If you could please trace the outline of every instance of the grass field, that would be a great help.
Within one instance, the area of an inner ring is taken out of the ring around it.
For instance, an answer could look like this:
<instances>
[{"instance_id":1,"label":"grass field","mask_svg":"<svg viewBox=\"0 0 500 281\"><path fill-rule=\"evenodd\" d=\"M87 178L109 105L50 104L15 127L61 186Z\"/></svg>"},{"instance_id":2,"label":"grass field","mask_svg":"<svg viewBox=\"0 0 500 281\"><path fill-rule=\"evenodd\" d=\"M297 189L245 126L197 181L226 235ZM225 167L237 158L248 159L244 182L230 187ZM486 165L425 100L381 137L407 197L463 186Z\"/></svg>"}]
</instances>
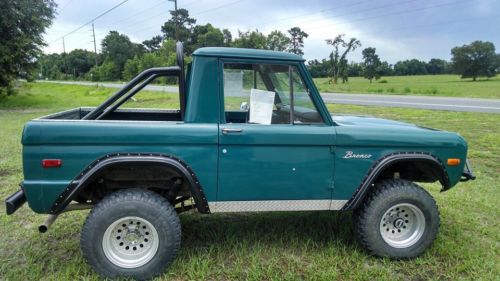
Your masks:
<instances>
[{"instance_id":1,"label":"grass field","mask_svg":"<svg viewBox=\"0 0 500 281\"><path fill-rule=\"evenodd\" d=\"M482 79L474 82L470 79L462 79L457 75L421 75L419 76L397 76L383 77L378 81L375 80L370 84L369 80L359 77L355 77L349 78L349 83L344 84L340 83L336 85L329 82L329 78L320 78L314 80L320 92L365 93L408 95L442 96L457 97L484 98L500 98L500 76L487 79ZM388 83L379 83L384 80Z\"/></svg>"},{"instance_id":2,"label":"grass field","mask_svg":"<svg viewBox=\"0 0 500 281\"><path fill-rule=\"evenodd\" d=\"M436 111L360 106L328 105L333 114L361 114L403 120L421 125L459 132L469 141L471 161L478 179L472 182L463 183L444 193L440 193L438 184L424 185L437 200L441 215L441 230L433 246L421 257L408 261L395 261L370 257L353 238L353 221L351 213L319 212L205 215L183 213L181 217L183 236L181 253L173 265L159 280L418 280L498 280L500 276L500 197L498 193L500 177L500 115L492 114ZM35 215L26 205L11 216L6 216L4 208L0 208L0 280L99 280L83 259L79 247L80 230L88 210L62 214L47 234L38 234L37 227L46 217ZM20 137L24 123L30 119L67 108L83 105L96 105L114 90L91 87L39 84L23 90L17 95L0 101L0 198L4 198L14 192L22 178ZM173 99L160 101L157 93L146 93L146 98L136 101L142 105L164 104L174 107Z\"/></svg>"}]
</instances>

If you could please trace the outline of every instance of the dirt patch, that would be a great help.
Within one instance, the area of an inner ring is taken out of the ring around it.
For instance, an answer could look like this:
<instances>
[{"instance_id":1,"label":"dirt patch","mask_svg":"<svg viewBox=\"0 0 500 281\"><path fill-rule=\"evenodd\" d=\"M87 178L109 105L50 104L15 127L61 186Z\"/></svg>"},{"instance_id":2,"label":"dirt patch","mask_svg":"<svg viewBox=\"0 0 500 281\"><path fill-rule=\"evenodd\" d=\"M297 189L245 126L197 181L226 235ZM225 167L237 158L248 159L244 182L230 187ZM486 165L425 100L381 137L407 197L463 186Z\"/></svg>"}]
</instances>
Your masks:
<instances>
[{"instance_id":1,"label":"dirt patch","mask_svg":"<svg viewBox=\"0 0 500 281\"><path fill-rule=\"evenodd\" d=\"M13 172L5 170L0 170L0 177L5 177L10 175L14 173Z\"/></svg>"}]
</instances>

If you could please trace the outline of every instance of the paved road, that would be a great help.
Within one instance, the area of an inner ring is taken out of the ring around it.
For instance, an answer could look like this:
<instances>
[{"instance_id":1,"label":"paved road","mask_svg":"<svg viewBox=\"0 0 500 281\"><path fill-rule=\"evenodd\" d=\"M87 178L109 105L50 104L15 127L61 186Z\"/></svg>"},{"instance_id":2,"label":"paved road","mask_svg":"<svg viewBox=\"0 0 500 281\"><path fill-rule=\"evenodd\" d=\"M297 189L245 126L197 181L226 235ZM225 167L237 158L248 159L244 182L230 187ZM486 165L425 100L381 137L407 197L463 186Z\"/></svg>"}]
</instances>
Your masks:
<instances>
[{"instance_id":1,"label":"paved road","mask_svg":"<svg viewBox=\"0 0 500 281\"><path fill-rule=\"evenodd\" d=\"M390 95L368 94L325 93L324 93L321 94L326 103L361 105L369 105L395 107L402 107L440 110L478 112L493 113L500 114L500 99L487 99L465 98L441 97L417 96ZM65 84L88 85L96 85L113 88L120 88L125 84L117 83L102 83L92 82L70 81L44 81L40 80L39 82L44 82ZM177 92L177 87L171 86L148 85L144 89L155 91Z\"/></svg>"}]
</instances>

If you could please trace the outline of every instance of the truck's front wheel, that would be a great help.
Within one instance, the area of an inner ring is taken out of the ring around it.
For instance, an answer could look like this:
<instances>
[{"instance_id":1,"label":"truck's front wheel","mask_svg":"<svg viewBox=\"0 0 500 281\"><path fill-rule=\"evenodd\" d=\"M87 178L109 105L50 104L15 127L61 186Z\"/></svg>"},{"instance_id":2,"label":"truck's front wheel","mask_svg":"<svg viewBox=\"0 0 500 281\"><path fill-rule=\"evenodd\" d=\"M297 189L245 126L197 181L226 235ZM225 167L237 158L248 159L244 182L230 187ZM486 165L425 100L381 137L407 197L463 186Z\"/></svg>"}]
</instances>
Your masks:
<instances>
[{"instance_id":1,"label":"truck's front wheel","mask_svg":"<svg viewBox=\"0 0 500 281\"><path fill-rule=\"evenodd\" d=\"M106 197L96 205L87 218L81 234L81 248L85 257L94 270L105 277L130 277L136 279L148 279L160 274L172 263L180 247L181 231L179 219L173 207L163 198L154 192L140 189L128 189L116 192Z\"/></svg>"},{"instance_id":2,"label":"truck's front wheel","mask_svg":"<svg viewBox=\"0 0 500 281\"><path fill-rule=\"evenodd\" d=\"M357 232L360 243L373 254L383 257L398 258L412 258L418 256L431 245L437 234L439 227L439 213L435 202L429 193L419 186L406 180L386 180L376 185L375 189L368 197L357 213Z\"/></svg>"}]
</instances>

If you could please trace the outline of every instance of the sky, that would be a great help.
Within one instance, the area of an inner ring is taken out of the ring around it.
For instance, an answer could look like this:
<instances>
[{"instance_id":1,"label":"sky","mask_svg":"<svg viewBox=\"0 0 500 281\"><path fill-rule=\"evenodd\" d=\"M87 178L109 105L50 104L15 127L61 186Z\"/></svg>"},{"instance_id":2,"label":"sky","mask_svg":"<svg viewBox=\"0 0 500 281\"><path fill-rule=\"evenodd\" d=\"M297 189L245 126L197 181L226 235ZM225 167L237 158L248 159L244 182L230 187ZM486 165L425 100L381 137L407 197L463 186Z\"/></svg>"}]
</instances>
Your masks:
<instances>
[{"instance_id":1,"label":"sky","mask_svg":"<svg viewBox=\"0 0 500 281\"><path fill-rule=\"evenodd\" d=\"M361 49L368 47L374 47L382 60L392 63L402 60L414 58L426 61L432 58L451 59L450 50L456 46L461 46L476 40L491 41L500 51L500 0L349 0L307 0L301 1L281 0L178 0L178 8L186 8L199 25L209 23L219 28L228 28L236 38L239 31L258 30L266 34L273 30L285 32L292 27L297 26L310 35L305 39L304 56L306 60L327 58L332 49L324 41L343 33L348 38L355 37L361 41L362 46L347 56L349 61L362 61ZM168 0L129 0L123 4L94 22L98 53L101 41L111 29L127 35L133 41L139 43L161 33L161 25L170 18L169 10L174 10L174 3ZM124 0L56 0L58 13L44 37L49 46L44 48L44 53L63 52L63 47L63 36L91 20ZM87 25L64 38L66 53L76 48L94 50L91 25Z\"/></svg>"}]
</instances>

